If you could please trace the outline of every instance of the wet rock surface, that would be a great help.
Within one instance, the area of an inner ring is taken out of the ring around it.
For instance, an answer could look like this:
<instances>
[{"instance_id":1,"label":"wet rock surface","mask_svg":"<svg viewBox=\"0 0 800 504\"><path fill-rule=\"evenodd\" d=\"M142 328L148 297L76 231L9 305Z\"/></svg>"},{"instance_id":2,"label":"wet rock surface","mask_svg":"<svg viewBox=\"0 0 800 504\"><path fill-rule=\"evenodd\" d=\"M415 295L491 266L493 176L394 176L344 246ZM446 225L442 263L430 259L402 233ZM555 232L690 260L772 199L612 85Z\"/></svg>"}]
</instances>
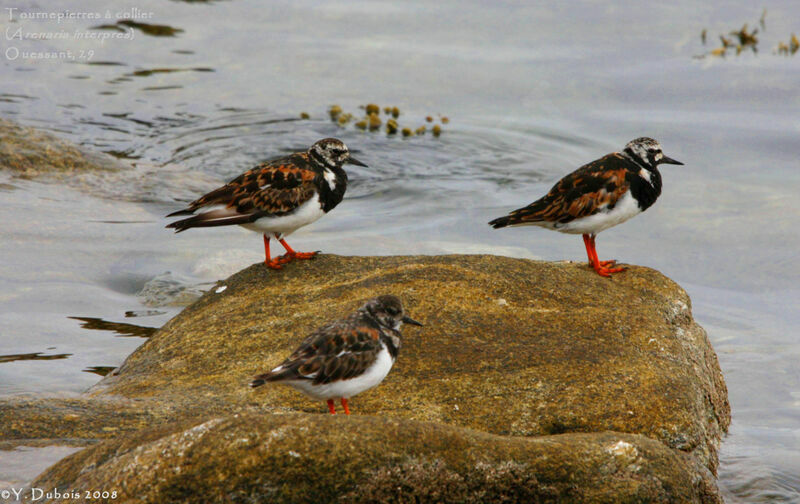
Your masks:
<instances>
[{"instance_id":1,"label":"wet rock surface","mask_svg":"<svg viewBox=\"0 0 800 504\"><path fill-rule=\"evenodd\" d=\"M42 403L34 406L36 422L0 425L5 442L42 437L112 438L64 460L40 477L36 485L78 486L104 480L133 489L154 484L149 501L190 500L189 488L203 489L230 468L236 439L250 439L237 457L266 473L305 485L224 478L232 500L314 501L311 496L378 495L391 502L389 480L406 480L410 494L421 495L445 481L456 482L457 494L426 498L453 502L480 501L481 481L498 492L524 492L514 500L639 501L716 501L714 478L720 439L731 420L727 394L718 363L704 330L692 320L689 298L680 287L656 271L636 266L610 279L598 277L584 264L552 263L492 256L343 257L323 255L273 271L258 263L221 282L163 327L74 406L98 419L71 435ZM424 328L406 327L398 361L382 385L351 399L354 416L327 418L323 403L311 401L289 387L271 386L252 391L247 385L253 375L280 363L310 331L357 308L366 299L385 292L401 296L410 315L426 324ZM191 428L187 419L207 429L200 448L188 448L180 460L168 458L159 463L187 479L170 483L154 476L158 471L136 470L136 476L120 472L128 449L153 454ZM266 440L277 429L300 429L285 448L301 454L317 440L338 448L307 455L314 464L280 465ZM425 449L391 430L448 437L459 450ZM352 479L328 480L350 456L361 460ZM609 470L610 460L623 460L637 471ZM83 457L101 456L107 463L86 466ZM502 458L494 451L499 442L510 450ZM360 452L376 455L374 467ZM316 427L333 421L337 429ZM362 479L365 468L374 472Z\"/></svg>"},{"instance_id":2,"label":"wet rock surface","mask_svg":"<svg viewBox=\"0 0 800 504\"><path fill-rule=\"evenodd\" d=\"M107 171L116 171L128 167L109 155L92 151L81 147L49 133L20 125L12 121L0 118L0 170L8 170L18 176L25 178L36 178L42 175L59 176L67 176L86 172Z\"/></svg>"},{"instance_id":3,"label":"wet rock surface","mask_svg":"<svg viewBox=\"0 0 800 504\"><path fill-rule=\"evenodd\" d=\"M97 445L73 455L43 474L35 485L50 488L68 488L81 494L99 488L118 492L117 500L133 499L145 502L260 502L283 503L340 502L355 503L422 502L480 503L485 502L717 502L711 477L704 468L688 471L696 461L645 436L615 433L567 434L531 438L498 436L447 425L371 416L330 416L315 414L268 415L245 412L224 418L214 418L154 430Z\"/></svg>"}]
</instances>

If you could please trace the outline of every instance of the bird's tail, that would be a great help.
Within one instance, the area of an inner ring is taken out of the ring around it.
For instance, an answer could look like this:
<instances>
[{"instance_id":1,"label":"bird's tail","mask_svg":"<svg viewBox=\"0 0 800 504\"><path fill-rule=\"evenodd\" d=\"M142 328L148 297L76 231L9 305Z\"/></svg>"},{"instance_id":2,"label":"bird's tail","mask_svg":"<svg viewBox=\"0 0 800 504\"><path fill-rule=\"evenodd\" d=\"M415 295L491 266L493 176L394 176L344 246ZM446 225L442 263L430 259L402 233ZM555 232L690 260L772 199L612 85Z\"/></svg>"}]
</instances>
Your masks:
<instances>
[{"instance_id":1,"label":"bird's tail","mask_svg":"<svg viewBox=\"0 0 800 504\"><path fill-rule=\"evenodd\" d=\"M171 217L185 215L193 215L195 211L190 208L186 208L175 212L169 213L171 214L166 215L166 217Z\"/></svg>"},{"instance_id":2,"label":"bird's tail","mask_svg":"<svg viewBox=\"0 0 800 504\"><path fill-rule=\"evenodd\" d=\"M252 380L249 387L256 388L267 383L267 381L264 377L267 375L259 375Z\"/></svg>"},{"instance_id":3,"label":"bird's tail","mask_svg":"<svg viewBox=\"0 0 800 504\"><path fill-rule=\"evenodd\" d=\"M176 229L176 233L195 227L210 227L243 224L251 222L253 216L250 214L241 214L236 212L235 209L226 208L207 211L192 216L188 218L173 222L164 227ZM188 209L171 214L168 216L181 215L192 212Z\"/></svg>"},{"instance_id":4,"label":"bird's tail","mask_svg":"<svg viewBox=\"0 0 800 504\"><path fill-rule=\"evenodd\" d=\"M256 388L267 383L280 380L281 376L277 375L272 372L268 372L254 377L250 384L250 387Z\"/></svg>"},{"instance_id":5,"label":"bird's tail","mask_svg":"<svg viewBox=\"0 0 800 504\"><path fill-rule=\"evenodd\" d=\"M512 216L506 216L497 218L487 223L496 229L508 226L511 222Z\"/></svg>"},{"instance_id":6,"label":"bird's tail","mask_svg":"<svg viewBox=\"0 0 800 504\"><path fill-rule=\"evenodd\" d=\"M548 220L543 212L547 208L541 204L541 199L526 207L521 208L513 211L507 215L490 221L489 224L495 229L504 227L530 224L534 224Z\"/></svg>"}]
</instances>

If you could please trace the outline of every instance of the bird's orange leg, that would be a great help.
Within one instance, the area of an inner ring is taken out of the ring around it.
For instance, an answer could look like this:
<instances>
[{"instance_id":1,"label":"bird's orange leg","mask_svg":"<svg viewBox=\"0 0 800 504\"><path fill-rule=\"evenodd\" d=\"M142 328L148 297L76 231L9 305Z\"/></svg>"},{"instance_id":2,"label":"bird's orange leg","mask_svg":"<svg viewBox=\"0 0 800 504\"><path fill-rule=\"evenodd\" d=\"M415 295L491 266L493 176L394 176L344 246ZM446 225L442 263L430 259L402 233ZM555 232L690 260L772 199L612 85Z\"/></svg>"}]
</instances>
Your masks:
<instances>
[{"instance_id":1,"label":"bird's orange leg","mask_svg":"<svg viewBox=\"0 0 800 504\"><path fill-rule=\"evenodd\" d=\"M346 415L350 415L350 412L347 398L341 398L341 403L345 412Z\"/></svg>"},{"instance_id":2,"label":"bird's orange leg","mask_svg":"<svg viewBox=\"0 0 800 504\"><path fill-rule=\"evenodd\" d=\"M297 252L291 248L287 242L282 238L280 238L279 241L283 246L286 250L286 254L280 257L279 260L281 264L289 262L294 259L310 259L314 257L318 252Z\"/></svg>"},{"instance_id":3,"label":"bird's orange leg","mask_svg":"<svg viewBox=\"0 0 800 504\"><path fill-rule=\"evenodd\" d=\"M589 234L582 234L582 236L586 250L590 266L594 266L594 257L592 251L592 243Z\"/></svg>"},{"instance_id":4,"label":"bird's orange leg","mask_svg":"<svg viewBox=\"0 0 800 504\"><path fill-rule=\"evenodd\" d=\"M272 269L281 269L280 260L279 258L271 259L270 255L269 238L265 233L263 236L264 241L265 255L265 265Z\"/></svg>"},{"instance_id":5,"label":"bird's orange leg","mask_svg":"<svg viewBox=\"0 0 800 504\"><path fill-rule=\"evenodd\" d=\"M595 235L590 235L584 234L583 237L589 257L591 265L596 272L601 276L610 277L611 273L617 273L627 270L623 267L615 268L611 268L607 266L613 266L616 262L615 260L601 261L600 262L596 251L595 239Z\"/></svg>"},{"instance_id":6,"label":"bird's orange leg","mask_svg":"<svg viewBox=\"0 0 800 504\"><path fill-rule=\"evenodd\" d=\"M336 414L335 408L335 404L333 399L328 399L327 402L330 414L334 415L335 414Z\"/></svg>"},{"instance_id":7,"label":"bird's orange leg","mask_svg":"<svg viewBox=\"0 0 800 504\"><path fill-rule=\"evenodd\" d=\"M617 261L613 260L599 261L599 259L596 251L595 244L596 235L590 235L590 242L594 257L600 265L602 267L611 266L615 265ZM624 271L625 268L621 268L620 271Z\"/></svg>"}]
</instances>

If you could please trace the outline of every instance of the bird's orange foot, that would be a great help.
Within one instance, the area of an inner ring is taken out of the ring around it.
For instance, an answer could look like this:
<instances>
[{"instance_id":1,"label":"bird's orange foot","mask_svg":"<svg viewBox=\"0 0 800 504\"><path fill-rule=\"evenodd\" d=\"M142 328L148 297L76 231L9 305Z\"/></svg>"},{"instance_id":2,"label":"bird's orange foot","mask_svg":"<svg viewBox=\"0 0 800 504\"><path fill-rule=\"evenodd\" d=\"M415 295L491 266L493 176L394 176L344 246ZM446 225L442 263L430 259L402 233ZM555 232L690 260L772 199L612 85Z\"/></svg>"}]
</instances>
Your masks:
<instances>
[{"instance_id":1,"label":"bird's orange foot","mask_svg":"<svg viewBox=\"0 0 800 504\"><path fill-rule=\"evenodd\" d=\"M616 265L617 260L608 260L604 261L599 261L601 267L613 266Z\"/></svg>"},{"instance_id":2,"label":"bird's orange foot","mask_svg":"<svg viewBox=\"0 0 800 504\"><path fill-rule=\"evenodd\" d=\"M281 264L285 264L295 259L304 260L311 259L316 256L318 252L293 252L291 253L287 253L279 257L278 260Z\"/></svg>"},{"instance_id":3,"label":"bird's orange foot","mask_svg":"<svg viewBox=\"0 0 800 504\"><path fill-rule=\"evenodd\" d=\"M601 264L604 262L609 262L607 261L602 261L599 265L594 267L594 270L600 275L606 277L610 277L612 273L616 273L621 272L626 270L627 268L624 267L612 268L605 267Z\"/></svg>"},{"instance_id":4,"label":"bird's orange foot","mask_svg":"<svg viewBox=\"0 0 800 504\"><path fill-rule=\"evenodd\" d=\"M276 258L268 261L265 260L265 264L268 268L276 270L278 270L282 269L280 258Z\"/></svg>"},{"instance_id":5,"label":"bird's orange foot","mask_svg":"<svg viewBox=\"0 0 800 504\"><path fill-rule=\"evenodd\" d=\"M330 414L334 415L335 414L336 414L335 408L335 404L333 399L328 399L327 402Z\"/></svg>"},{"instance_id":6,"label":"bird's orange foot","mask_svg":"<svg viewBox=\"0 0 800 504\"><path fill-rule=\"evenodd\" d=\"M346 415L350 415L350 411L348 401L349 400L345 398L341 398L341 403L345 412Z\"/></svg>"},{"instance_id":7,"label":"bird's orange foot","mask_svg":"<svg viewBox=\"0 0 800 504\"><path fill-rule=\"evenodd\" d=\"M318 251L314 251L316 252L299 252L295 253L294 258L304 260L311 259L315 257L318 253Z\"/></svg>"}]
</instances>

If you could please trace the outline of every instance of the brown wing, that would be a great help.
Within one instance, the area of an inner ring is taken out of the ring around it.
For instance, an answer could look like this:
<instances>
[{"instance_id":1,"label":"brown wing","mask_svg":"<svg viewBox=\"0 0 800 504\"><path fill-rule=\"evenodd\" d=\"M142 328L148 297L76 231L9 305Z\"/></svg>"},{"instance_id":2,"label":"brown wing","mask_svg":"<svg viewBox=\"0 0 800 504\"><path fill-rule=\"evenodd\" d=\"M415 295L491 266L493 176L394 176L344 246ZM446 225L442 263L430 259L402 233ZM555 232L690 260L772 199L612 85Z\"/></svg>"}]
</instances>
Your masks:
<instances>
[{"instance_id":1,"label":"brown wing","mask_svg":"<svg viewBox=\"0 0 800 504\"><path fill-rule=\"evenodd\" d=\"M629 189L632 163L618 153L613 153L588 164L561 179L545 196L525 207L516 210L507 215L489 223L496 227L537 222L567 223L575 219L590 216L600 211L612 208Z\"/></svg>"},{"instance_id":2,"label":"brown wing","mask_svg":"<svg viewBox=\"0 0 800 504\"><path fill-rule=\"evenodd\" d=\"M201 227L248 223L265 216L278 216L289 213L313 197L315 190L314 180L321 176L311 168L306 153L298 153L287 157L264 163L244 173L227 184L205 195L191 203L186 209L167 215L172 216L201 212L193 217L172 223L168 226L181 231L190 227ZM203 207L222 206L203 212Z\"/></svg>"},{"instance_id":3,"label":"brown wing","mask_svg":"<svg viewBox=\"0 0 800 504\"><path fill-rule=\"evenodd\" d=\"M354 377L362 373L375 362L381 349L380 330L372 323L357 316L322 327L309 336L294 353L279 366L267 373L255 377L252 386L257 386L268 381L299 380L309 380L316 384L324 384Z\"/></svg>"}]
</instances>

